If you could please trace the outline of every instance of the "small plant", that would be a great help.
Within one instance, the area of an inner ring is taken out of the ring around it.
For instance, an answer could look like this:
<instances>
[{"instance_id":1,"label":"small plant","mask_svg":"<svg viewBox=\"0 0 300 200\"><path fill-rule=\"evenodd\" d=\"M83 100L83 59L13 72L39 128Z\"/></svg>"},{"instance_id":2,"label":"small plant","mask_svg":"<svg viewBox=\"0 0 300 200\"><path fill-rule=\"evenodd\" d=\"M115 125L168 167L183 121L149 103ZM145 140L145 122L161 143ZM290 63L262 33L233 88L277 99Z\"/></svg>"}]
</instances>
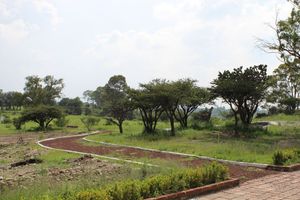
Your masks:
<instances>
[{"instance_id":1,"label":"small plant","mask_svg":"<svg viewBox=\"0 0 300 200\"><path fill-rule=\"evenodd\" d=\"M274 153L273 158L273 164L278 165L285 165L291 163L296 162L300 160L300 150L290 149L286 149L288 150L278 150Z\"/></svg>"},{"instance_id":2,"label":"small plant","mask_svg":"<svg viewBox=\"0 0 300 200\"><path fill-rule=\"evenodd\" d=\"M81 121L87 129L89 131L91 131L93 126L97 125L100 121L100 118L89 116L87 117L85 117L81 118Z\"/></svg>"},{"instance_id":3,"label":"small plant","mask_svg":"<svg viewBox=\"0 0 300 200\"><path fill-rule=\"evenodd\" d=\"M56 126L62 128L66 126L69 122L69 121L64 114L63 116L55 120L54 123Z\"/></svg>"}]
</instances>

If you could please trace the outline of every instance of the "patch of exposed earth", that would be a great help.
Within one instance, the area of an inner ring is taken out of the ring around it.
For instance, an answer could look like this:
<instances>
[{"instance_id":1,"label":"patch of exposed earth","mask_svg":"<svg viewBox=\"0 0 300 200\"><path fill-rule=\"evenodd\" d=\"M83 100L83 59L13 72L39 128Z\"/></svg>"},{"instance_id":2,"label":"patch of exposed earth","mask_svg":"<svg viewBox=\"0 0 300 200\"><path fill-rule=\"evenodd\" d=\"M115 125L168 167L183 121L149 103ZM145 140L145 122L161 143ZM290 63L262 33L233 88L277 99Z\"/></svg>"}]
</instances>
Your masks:
<instances>
[{"instance_id":1,"label":"patch of exposed earth","mask_svg":"<svg viewBox=\"0 0 300 200\"><path fill-rule=\"evenodd\" d=\"M16 167L12 167L12 164L23 161L39 158L43 155L47 154L49 150L37 146L35 142L40 136L36 134L32 134L24 136L24 140L20 142L17 136L12 136L0 137L0 191L4 188L24 187L38 182L46 177L49 181L59 182L66 181L74 181L86 176L98 177L109 176L113 174L121 173L122 166L118 164L113 164L109 162L97 159L90 156L85 156L77 158L62 160L62 164L53 166L47 164L46 162L42 163L30 163ZM48 137L52 137L56 134L49 134Z\"/></svg>"}]
</instances>

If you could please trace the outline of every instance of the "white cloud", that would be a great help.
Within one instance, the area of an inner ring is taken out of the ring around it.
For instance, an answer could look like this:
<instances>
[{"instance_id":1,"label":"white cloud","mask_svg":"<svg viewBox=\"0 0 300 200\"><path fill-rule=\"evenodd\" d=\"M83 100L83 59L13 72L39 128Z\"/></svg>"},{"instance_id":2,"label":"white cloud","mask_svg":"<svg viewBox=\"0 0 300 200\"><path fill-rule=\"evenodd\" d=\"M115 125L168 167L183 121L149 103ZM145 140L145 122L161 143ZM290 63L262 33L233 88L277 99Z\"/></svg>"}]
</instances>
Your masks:
<instances>
[{"instance_id":1,"label":"white cloud","mask_svg":"<svg viewBox=\"0 0 300 200\"><path fill-rule=\"evenodd\" d=\"M155 77L178 78L185 76L197 76L207 74L203 79L202 83L210 81L216 74L220 70L230 67L237 67L241 65L248 66L263 63L255 54L258 50L255 45L256 37L272 36L271 30L264 23L273 22L276 14L276 5L269 3L261 3L260 1L244 0L239 2L231 0L223 0L212 6L211 1L205 0L182 0L167 3L163 2L155 6L153 12L154 17L166 23L166 26L153 32L137 31L114 31L107 33L98 35L96 41L92 47L85 51L86 55L90 55L95 57L99 60L99 64L104 68L127 73L144 72L143 76L149 79L149 76ZM290 9L289 4L282 2L278 5L282 7L284 12ZM238 6L235 13L235 8L221 10L225 7ZM215 16L213 17L206 15L214 12ZM276 61L272 63L265 63L273 65Z\"/></svg>"},{"instance_id":2,"label":"white cloud","mask_svg":"<svg viewBox=\"0 0 300 200\"><path fill-rule=\"evenodd\" d=\"M11 43L17 43L21 40L27 37L30 32L38 28L36 27L38 26L26 24L23 20L19 19L18 20L14 20L9 23L3 24L0 23L0 38L1 38L5 41Z\"/></svg>"},{"instance_id":3,"label":"white cloud","mask_svg":"<svg viewBox=\"0 0 300 200\"><path fill-rule=\"evenodd\" d=\"M51 24L52 24L54 28L62 21L58 13L57 9L50 1L46 0L32 0L33 5L34 5L39 12L43 13L47 13L50 17Z\"/></svg>"},{"instance_id":4,"label":"white cloud","mask_svg":"<svg viewBox=\"0 0 300 200\"><path fill-rule=\"evenodd\" d=\"M6 3L2 0L0 0L0 16L7 17L11 15L11 13L9 9L7 7Z\"/></svg>"}]
</instances>

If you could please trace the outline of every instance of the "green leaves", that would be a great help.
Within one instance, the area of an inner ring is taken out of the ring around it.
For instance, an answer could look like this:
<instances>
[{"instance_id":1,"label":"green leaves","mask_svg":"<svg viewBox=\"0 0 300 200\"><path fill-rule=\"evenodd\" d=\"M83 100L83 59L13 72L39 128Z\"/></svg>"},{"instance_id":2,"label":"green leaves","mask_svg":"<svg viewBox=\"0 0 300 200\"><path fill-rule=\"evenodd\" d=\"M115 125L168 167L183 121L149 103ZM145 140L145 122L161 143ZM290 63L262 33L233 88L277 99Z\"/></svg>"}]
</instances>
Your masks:
<instances>
[{"instance_id":1,"label":"green leaves","mask_svg":"<svg viewBox=\"0 0 300 200\"><path fill-rule=\"evenodd\" d=\"M267 76L267 65L259 65L257 66L250 67L243 70L243 67L236 68L232 71L226 70L224 72L220 72L217 79L212 82L212 86L210 90L212 92L213 96L222 98L230 107L235 116L236 126L239 119L246 125L251 123L253 116L257 109L259 104L265 99L269 85L269 76Z\"/></svg>"}]
</instances>

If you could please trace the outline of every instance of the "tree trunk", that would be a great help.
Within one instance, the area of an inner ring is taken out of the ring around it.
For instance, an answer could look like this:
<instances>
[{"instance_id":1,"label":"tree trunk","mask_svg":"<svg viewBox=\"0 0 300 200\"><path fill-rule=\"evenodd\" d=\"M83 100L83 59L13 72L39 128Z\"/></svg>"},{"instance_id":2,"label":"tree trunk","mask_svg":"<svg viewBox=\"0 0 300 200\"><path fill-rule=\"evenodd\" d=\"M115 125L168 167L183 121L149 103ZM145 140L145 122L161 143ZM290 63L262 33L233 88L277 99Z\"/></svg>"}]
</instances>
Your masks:
<instances>
[{"instance_id":1,"label":"tree trunk","mask_svg":"<svg viewBox=\"0 0 300 200\"><path fill-rule=\"evenodd\" d=\"M119 119L117 124L119 128L119 132L122 134L123 133L123 129L122 124L123 124L123 120L120 119L120 121Z\"/></svg>"},{"instance_id":2,"label":"tree trunk","mask_svg":"<svg viewBox=\"0 0 300 200\"><path fill-rule=\"evenodd\" d=\"M173 115L170 115L170 120L171 132L171 136L175 136L175 132L174 119Z\"/></svg>"},{"instance_id":3,"label":"tree trunk","mask_svg":"<svg viewBox=\"0 0 300 200\"><path fill-rule=\"evenodd\" d=\"M45 122L44 121L40 121L39 124L39 125L41 129L41 130L45 130Z\"/></svg>"},{"instance_id":4,"label":"tree trunk","mask_svg":"<svg viewBox=\"0 0 300 200\"><path fill-rule=\"evenodd\" d=\"M234 132L235 136L239 136L238 129L238 121L239 121L237 113L234 112L235 121L235 125Z\"/></svg>"}]
</instances>

